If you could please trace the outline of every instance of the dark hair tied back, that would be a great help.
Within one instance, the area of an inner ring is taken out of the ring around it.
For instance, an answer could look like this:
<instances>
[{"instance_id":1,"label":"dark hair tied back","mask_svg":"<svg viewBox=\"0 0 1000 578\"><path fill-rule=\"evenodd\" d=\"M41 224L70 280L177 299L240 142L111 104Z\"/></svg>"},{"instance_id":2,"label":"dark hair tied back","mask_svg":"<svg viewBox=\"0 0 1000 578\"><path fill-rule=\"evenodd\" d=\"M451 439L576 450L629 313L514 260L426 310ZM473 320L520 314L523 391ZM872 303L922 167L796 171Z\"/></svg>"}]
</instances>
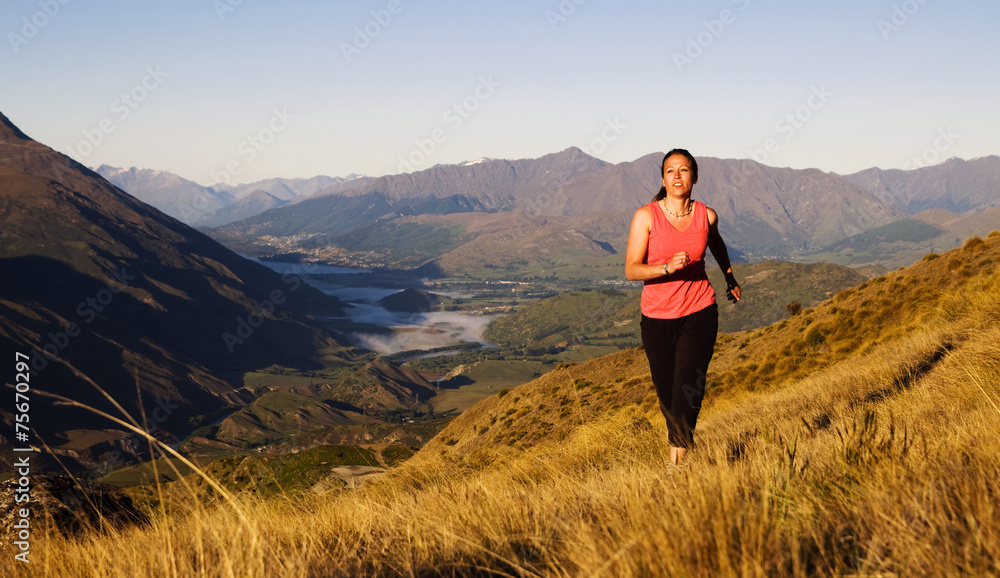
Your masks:
<instances>
[{"instance_id":1,"label":"dark hair tied back","mask_svg":"<svg viewBox=\"0 0 1000 578\"><path fill-rule=\"evenodd\" d=\"M661 163L661 180L664 175L664 166L667 159L674 155L679 155L683 156L689 161L691 169L692 181L696 183L698 176L698 170L697 161L690 152L685 149L675 148L665 154ZM664 199L668 190L662 185L659 191L653 200L655 202Z\"/></svg>"}]
</instances>

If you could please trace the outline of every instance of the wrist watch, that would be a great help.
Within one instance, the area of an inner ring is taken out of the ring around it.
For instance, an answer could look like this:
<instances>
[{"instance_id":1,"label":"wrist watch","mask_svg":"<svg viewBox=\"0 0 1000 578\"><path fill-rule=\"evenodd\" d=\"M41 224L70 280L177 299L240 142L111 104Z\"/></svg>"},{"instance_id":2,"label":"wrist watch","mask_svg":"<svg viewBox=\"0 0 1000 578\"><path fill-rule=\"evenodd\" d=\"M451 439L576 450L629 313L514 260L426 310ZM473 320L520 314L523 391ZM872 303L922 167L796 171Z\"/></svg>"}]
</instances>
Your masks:
<instances>
[{"instance_id":1,"label":"wrist watch","mask_svg":"<svg viewBox=\"0 0 1000 578\"><path fill-rule=\"evenodd\" d=\"M663 270L665 274L669 275L668 266L667 262L662 265Z\"/></svg>"}]
</instances>

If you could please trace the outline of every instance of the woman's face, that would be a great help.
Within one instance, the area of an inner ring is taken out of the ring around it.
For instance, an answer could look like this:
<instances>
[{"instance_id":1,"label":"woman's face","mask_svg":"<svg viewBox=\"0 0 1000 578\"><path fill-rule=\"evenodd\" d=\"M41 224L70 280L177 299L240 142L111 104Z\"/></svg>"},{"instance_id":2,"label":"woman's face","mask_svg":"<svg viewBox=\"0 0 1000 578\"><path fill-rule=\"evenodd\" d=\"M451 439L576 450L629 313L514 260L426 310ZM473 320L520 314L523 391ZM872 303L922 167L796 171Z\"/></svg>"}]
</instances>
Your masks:
<instances>
[{"instance_id":1,"label":"woman's face","mask_svg":"<svg viewBox=\"0 0 1000 578\"><path fill-rule=\"evenodd\" d=\"M689 160L683 155L676 154L667 158L664 162L663 181L663 185L671 195L689 196L695 182L692 176L692 172Z\"/></svg>"}]
</instances>

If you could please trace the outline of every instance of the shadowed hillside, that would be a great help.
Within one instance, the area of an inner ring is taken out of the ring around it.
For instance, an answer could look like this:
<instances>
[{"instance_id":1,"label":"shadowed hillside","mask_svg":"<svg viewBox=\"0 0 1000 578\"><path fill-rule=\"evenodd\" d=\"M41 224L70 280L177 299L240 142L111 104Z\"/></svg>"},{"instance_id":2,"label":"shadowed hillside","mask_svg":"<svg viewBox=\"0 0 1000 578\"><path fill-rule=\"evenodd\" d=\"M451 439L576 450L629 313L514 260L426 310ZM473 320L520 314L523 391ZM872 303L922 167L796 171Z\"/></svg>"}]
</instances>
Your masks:
<instances>
[{"instance_id":1,"label":"shadowed hillside","mask_svg":"<svg viewBox=\"0 0 1000 578\"><path fill-rule=\"evenodd\" d=\"M76 162L28 138L0 114L0 308L0 349L30 356L33 388L91 404L123 417L93 384L99 384L138 420L143 405L162 436L188 429L188 418L248 400L240 390L244 372L275 364L318 369L349 353L310 314L342 315L342 304L292 276L282 276L237 255L206 236L131 197ZM53 447L64 449L62 457L92 464L101 452L139 452L131 436L102 434L102 446L89 449L80 441L112 425L106 420L79 410L34 399L32 431Z\"/></svg>"}]
</instances>

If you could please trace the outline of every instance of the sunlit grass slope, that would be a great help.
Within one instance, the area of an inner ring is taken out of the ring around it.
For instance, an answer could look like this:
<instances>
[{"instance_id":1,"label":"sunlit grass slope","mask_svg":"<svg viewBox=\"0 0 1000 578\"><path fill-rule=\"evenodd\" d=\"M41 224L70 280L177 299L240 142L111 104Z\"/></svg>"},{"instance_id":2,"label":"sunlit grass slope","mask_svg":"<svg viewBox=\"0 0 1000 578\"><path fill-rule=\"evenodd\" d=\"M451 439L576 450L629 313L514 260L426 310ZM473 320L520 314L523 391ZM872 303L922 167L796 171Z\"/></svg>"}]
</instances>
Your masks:
<instances>
[{"instance_id":1,"label":"sunlit grass slope","mask_svg":"<svg viewBox=\"0 0 1000 578\"><path fill-rule=\"evenodd\" d=\"M667 465L665 431L655 406L643 352L633 349L553 371L525 385L483 401L460 416L405 464L362 488L314 496L180 502L170 516L154 513L152 526L77 539L36 538L31 566L17 565L13 574L108 576L167 575L246 576L462 575L571 576L977 575L1000 575L1000 273L1000 232L846 291L780 324L723 339L709 376L711 387L696 433L698 445L682 468Z\"/></svg>"}]
</instances>

